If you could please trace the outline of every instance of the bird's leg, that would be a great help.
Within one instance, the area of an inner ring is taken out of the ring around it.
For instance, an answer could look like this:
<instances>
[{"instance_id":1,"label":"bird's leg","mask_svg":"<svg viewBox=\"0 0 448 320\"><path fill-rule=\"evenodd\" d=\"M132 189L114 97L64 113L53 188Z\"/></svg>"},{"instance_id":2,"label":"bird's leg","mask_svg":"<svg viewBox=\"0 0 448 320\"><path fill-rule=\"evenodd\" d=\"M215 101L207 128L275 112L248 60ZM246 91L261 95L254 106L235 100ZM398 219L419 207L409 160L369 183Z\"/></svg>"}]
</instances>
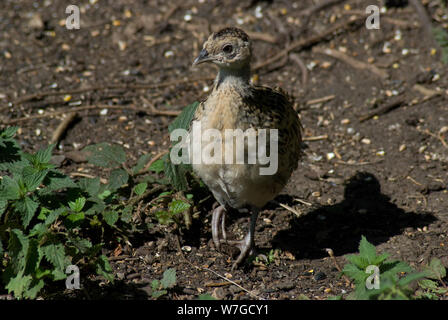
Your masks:
<instances>
[{"instance_id":1,"label":"bird's leg","mask_svg":"<svg viewBox=\"0 0 448 320\"><path fill-rule=\"evenodd\" d=\"M221 241L226 240L226 234L224 229L225 225L225 218L226 212L225 207L221 205L214 209L214 210L212 214L212 235L213 241L217 250L220 250L220 247ZM220 224L221 222L222 234L223 238L220 238L219 228Z\"/></svg>"},{"instance_id":2,"label":"bird's leg","mask_svg":"<svg viewBox=\"0 0 448 320\"><path fill-rule=\"evenodd\" d=\"M251 253L254 247L254 240L255 228L257 219L259 212L258 208L252 208L252 213L250 219L249 228L248 232L244 238L245 239L234 241L225 241L228 243L234 245L240 249L240 254L232 266L233 271L238 265L242 263L245 258Z\"/></svg>"}]
</instances>

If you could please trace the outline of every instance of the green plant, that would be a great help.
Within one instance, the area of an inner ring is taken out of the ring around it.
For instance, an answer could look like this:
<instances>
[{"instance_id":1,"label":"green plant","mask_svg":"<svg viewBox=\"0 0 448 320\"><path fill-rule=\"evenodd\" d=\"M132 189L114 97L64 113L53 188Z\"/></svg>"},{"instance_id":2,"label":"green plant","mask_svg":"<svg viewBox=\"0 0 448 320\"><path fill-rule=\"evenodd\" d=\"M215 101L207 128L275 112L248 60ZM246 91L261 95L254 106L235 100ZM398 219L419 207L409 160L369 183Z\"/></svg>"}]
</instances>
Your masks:
<instances>
[{"instance_id":1,"label":"green plant","mask_svg":"<svg viewBox=\"0 0 448 320\"><path fill-rule=\"evenodd\" d=\"M424 270L425 274L425 279L418 280L419 289L417 292L417 298L424 299L439 299L439 296L448 294L448 288L442 279L447 276L446 269L438 258L433 258L428 266L426 266Z\"/></svg>"},{"instance_id":2,"label":"green plant","mask_svg":"<svg viewBox=\"0 0 448 320\"><path fill-rule=\"evenodd\" d=\"M102 183L98 177L73 180L55 168L51 161L53 145L33 153L23 152L14 138L17 128L11 127L0 131L0 260L0 271L5 288L19 298L35 298L45 285L65 279L67 266L73 264L84 268L88 275L91 269L109 281L113 281L113 274L107 258L100 252L106 242L112 243L126 239L129 232L135 231L135 225L131 224L132 214L139 201L146 197L164 190L169 182L162 177L147 176L138 181L143 168L150 159L147 155L142 156L133 168L126 168L126 155L122 147L103 143L89 146L83 149L89 163L110 170L107 183ZM174 199L174 194L167 210L169 216L165 222L173 220L176 216L190 207L189 199ZM149 167L149 171L155 174L160 173L164 167L162 161L156 161ZM149 183L157 185L148 190Z\"/></svg>"},{"instance_id":3,"label":"green plant","mask_svg":"<svg viewBox=\"0 0 448 320\"><path fill-rule=\"evenodd\" d=\"M151 283L151 296L155 299L157 299L162 296L166 294L167 294L167 289L173 288L176 284L177 281L176 276L176 269L174 268L169 268L164 272L161 280L154 279Z\"/></svg>"},{"instance_id":4,"label":"green plant","mask_svg":"<svg viewBox=\"0 0 448 320\"><path fill-rule=\"evenodd\" d=\"M345 256L350 263L344 266L343 273L353 280L355 285L355 290L349 298L368 300L376 299L383 300L406 300L412 298L413 291L409 286L411 282L425 278L425 273L416 273L410 266L404 262L396 260L389 260L389 254L385 253L377 255L376 249L363 235L359 247L359 255L351 255ZM374 271L376 266L378 273L378 278L376 280L380 287L368 289L366 283L370 279L374 276L369 269Z\"/></svg>"}]
</instances>

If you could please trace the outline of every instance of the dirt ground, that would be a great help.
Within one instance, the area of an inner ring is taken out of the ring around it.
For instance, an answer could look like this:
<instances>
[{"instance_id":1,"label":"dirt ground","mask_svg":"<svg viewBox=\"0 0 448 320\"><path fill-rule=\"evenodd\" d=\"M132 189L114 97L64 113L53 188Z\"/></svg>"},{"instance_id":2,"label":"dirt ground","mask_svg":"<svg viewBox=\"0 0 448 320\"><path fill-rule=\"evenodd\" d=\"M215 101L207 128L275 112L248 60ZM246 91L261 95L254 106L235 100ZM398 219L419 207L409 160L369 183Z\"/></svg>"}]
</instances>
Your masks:
<instances>
[{"instance_id":1,"label":"dirt ground","mask_svg":"<svg viewBox=\"0 0 448 320\"><path fill-rule=\"evenodd\" d=\"M210 225L212 200L206 203L199 218L179 238L184 257L197 266L207 268L238 283L241 287L219 284L224 281L211 271L197 269L181 257L173 228L156 227L144 237L137 237L115 257L112 248L105 248L117 278L114 285L94 281L76 295L81 298L148 299L152 280L159 279L166 268L177 268L177 286L165 297L169 299L195 299L200 293L208 293L219 299L298 299L302 294L314 300L351 292L327 252L329 247L342 267L346 262L344 255L356 252L362 234L382 250L420 270L434 256L448 265L448 90L447 65L442 64L413 7L409 5L381 13L380 30L368 30L363 22L346 25L317 41L256 70L253 79L258 84L282 87L295 97L295 106L302 120L306 146L305 155L284 191L262 211L257 224L255 240L259 252L274 255L270 265L249 264L231 273L230 268L236 252L229 250L218 252L212 247ZM84 106L91 108L78 111L78 120L66 131L55 153L63 155L93 143L108 142L124 145L131 165L144 153L159 154L169 143L167 126L174 116L151 113L151 106L160 111L177 111L206 95L216 71L212 66L191 69L191 64L210 32L225 26L237 26L249 32L254 40L254 65L261 64L291 44L323 33L355 16L366 17L365 8L371 4L384 5L381 1L345 1L314 12L306 11L319 1L219 1L101 0L79 1L81 22L79 31L65 29L66 7L74 1L56 0L34 1L2 0L0 7L0 126L20 125L18 139L26 150L36 150L46 145L66 112ZM448 10L435 1L424 1L434 25L447 28ZM229 237L242 236L246 229L248 217L234 215L227 220ZM91 166L65 160L60 169L67 173L97 174ZM364 117L392 104L397 104L385 113L362 121ZM160 84L153 87L135 88L141 84ZM132 110L132 106L149 110L145 112ZM331 56L326 49L333 49L337 53ZM62 92L58 95L42 94L48 92Z\"/></svg>"}]
</instances>

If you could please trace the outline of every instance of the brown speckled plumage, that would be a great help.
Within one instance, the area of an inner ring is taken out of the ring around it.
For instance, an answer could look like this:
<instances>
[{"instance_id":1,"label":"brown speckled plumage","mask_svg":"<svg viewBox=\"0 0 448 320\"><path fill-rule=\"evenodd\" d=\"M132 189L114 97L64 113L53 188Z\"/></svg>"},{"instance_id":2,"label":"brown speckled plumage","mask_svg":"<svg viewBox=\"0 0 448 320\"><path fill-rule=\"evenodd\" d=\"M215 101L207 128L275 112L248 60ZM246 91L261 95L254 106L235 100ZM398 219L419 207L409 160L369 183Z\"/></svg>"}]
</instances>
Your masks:
<instances>
[{"instance_id":1,"label":"brown speckled plumage","mask_svg":"<svg viewBox=\"0 0 448 320\"><path fill-rule=\"evenodd\" d=\"M240 129L244 131L252 127L258 135L259 129L278 129L278 171L273 175L259 175L260 164L193 164L193 169L209 188L221 206L213 212L212 231L215 244L218 249L221 243L230 242L240 247L241 253L233 267L240 263L248 254L253 245L253 234L258 211L281 191L296 168L301 154L301 127L298 116L292 106L292 99L282 90L250 85L250 70L251 44L248 36L244 31L234 28L227 28L211 35L205 43L200 55L193 64L209 61L217 64L220 68L213 90L207 98L201 102L195 113L194 121L200 121L203 131L211 128L223 131L227 129ZM253 213L251 219L251 227L247 237L240 241L227 241L224 228L224 222L225 208L251 208ZM217 229L218 223L221 223L222 238ZM223 148L227 142L223 140Z\"/></svg>"}]
</instances>

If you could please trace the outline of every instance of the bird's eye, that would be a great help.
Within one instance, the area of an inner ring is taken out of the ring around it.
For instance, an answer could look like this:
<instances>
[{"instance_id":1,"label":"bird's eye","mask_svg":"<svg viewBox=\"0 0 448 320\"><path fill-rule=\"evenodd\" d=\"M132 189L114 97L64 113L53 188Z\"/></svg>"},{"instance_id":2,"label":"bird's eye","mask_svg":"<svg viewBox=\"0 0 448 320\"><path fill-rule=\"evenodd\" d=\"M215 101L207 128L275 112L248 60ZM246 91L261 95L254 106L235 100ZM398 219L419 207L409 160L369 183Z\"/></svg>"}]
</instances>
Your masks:
<instances>
[{"instance_id":1,"label":"bird's eye","mask_svg":"<svg viewBox=\"0 0 448 320\"><path fill-rule=\"evenodd\" d=\"M226 53L230 53L234 50L233 49L232 45L226 44L228 45L224 45L222 49L223 52Z\"/></svg>"}]
</instances>

